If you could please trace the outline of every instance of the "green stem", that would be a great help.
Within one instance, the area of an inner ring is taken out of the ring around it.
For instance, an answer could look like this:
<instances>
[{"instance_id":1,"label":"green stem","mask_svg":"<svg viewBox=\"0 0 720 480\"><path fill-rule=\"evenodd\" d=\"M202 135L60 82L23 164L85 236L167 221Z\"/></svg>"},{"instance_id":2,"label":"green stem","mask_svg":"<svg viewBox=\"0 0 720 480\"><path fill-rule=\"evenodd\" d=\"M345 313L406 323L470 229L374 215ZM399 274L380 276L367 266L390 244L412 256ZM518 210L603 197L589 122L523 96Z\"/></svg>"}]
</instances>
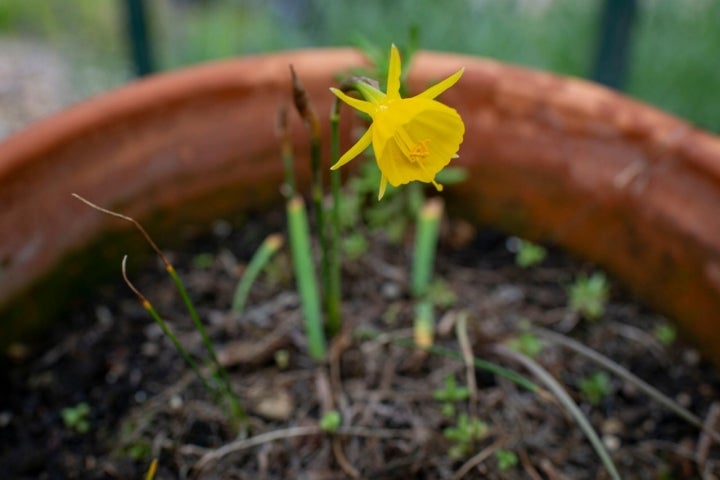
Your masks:
<instances>
[{"instance_id":1,"label":"green stem","mask_svg":"<svg viewBox=\"0 0 720 480\"><path fill-rule=\"evenodd\" d=\"M341 179L339 170L334 170L330 173L332 197L331 226L329 238L330 247L328 288L326 296L327 330L332 335L336 334L342 329L340 312L341 294L340 222L340 212L341 198L340 193ZM340 102L336 99L330 118L331 136L331 159L334 163L339 157L339 108Z\"/></svg>"},{"instance_id":2,"label":"green stem","mask_svg":"<svg viewBox=\"0 0 720 480\"><path fill-rule=\"evenodd\" d=\"M257 251L253 256L235 290L232 306L232 311L239 315L243 310L252 286L259 274L276 252L279 250L283 243L283 237L278 234L270 234L263 242Z\"/></svg>"},{"instance_id":3,"label":"green stem","mask_svg":"<svg viewBox=\"0 0 720 480\"><path fill-rule=\"evenodd\" d=\"M434 342L434 333L435 327L434 310L432 302L426 299L420 301L415 305L414 330L414 337L416 345L420 348L429 348Z\"/></svg>"},{"instance_id":4,"label":"green stem","mask_svg":"<svg viewBox=\"0 0 720 480\"><path fill-rule=\"evenodd\" d=\"M287 109L283 107L279 110L278 117L278 128L281 146L281 156L284 168L285 184L287 191L283 192L289 199L296 195L296 184L294 170L294 157L291 142L287 125Z\"/></svg>"},{"instance_id":5,"label":"green stem","mask_svg":"<svg viewBox=\"0 0 720 480\"><path fill-rule=\"evenodd\" d=\"M167 262L166 270L171 277L182 298L185 305L196 328L201 335L204 345L210 356L216 372L219 376L222 383L226 398L229 403L234 416L241 420L245 418L245 412L233 390L229 377L226 370L219 361L216 352L193 303L183 283L172 265Z\"/></svg>"},{"instance_id":6,"label":"green stem","mask_svg":"<svg viewBox=\"0 0 720 480\"><path fill-rule=\"evenodd\" d=\"M312 259L308 221L302 197L296 196L287 202L288 230L294 268L308 340L308 346L309 354L316 360L321 360L325 358L326 352L319 297Z\"/></svg>"},{"instance_id":7,"label":"green stem","mask_svg":"<svg viewBox=\"0 0 720 480\"><path fill-rule=\"evenodd\" d=\"M438 237L439 226L443 210L443 204L441 199L437 198L432 198L425 203L421 210L419 215L414 249L411 279L411 289L414 296L419 298L426 294L432 274Z\"/></svg>"},{"instance_id":8,"label":"green stem","mask_svg":"<svg viewBox=\"0 0 720 480\"><path fill-rule=\"evenodd\" d=\"M330 282L329 263L330 253L328 249L328 237L325 225L325 213L323 205L323 191L321 161L321 143L319 127L311 128L311 168L312 174L311 196L313 201L317 232L320 246L320 253L322 294L326 300L330 289ZM327 306L327 299L325 303Z\"/></svg>"}]
</instances>

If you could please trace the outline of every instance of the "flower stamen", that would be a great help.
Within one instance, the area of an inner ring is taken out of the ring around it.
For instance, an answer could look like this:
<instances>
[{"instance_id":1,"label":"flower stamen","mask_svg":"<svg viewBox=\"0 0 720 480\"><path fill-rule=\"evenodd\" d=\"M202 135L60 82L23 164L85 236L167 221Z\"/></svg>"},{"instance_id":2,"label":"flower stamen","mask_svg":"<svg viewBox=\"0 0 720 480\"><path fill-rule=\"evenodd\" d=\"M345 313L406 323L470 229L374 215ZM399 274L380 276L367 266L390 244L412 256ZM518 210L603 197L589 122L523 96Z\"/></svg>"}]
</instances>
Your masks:
<instances>
[{"instance_id":1,"label":"flower stamen","mask_svg":"<svg viewBox=\"0 0 720 480\"><path fill-rule=\"evenodd\" d=\"M430 155L430 152L427 143L430 142L430 139L424 139L412 147L409 152L409 159L415 162Z\"/></svg>"}]
</instances>

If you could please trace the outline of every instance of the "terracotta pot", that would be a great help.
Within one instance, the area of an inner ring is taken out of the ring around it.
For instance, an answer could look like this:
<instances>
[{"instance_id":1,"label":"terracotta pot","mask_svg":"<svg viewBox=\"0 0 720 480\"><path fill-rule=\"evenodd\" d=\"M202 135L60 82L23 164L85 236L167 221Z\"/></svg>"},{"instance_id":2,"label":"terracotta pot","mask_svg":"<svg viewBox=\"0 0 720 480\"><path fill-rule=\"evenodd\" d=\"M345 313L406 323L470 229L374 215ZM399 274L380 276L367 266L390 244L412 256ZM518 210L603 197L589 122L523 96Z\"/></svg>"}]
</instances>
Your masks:
<instances>
[{"instance_id":1,"label":"terracotta pot","mask_svg":"<svg viewBox=\"0 0 720 480\"><path fill-rule=\"evenodd\" d=\"M288 52L233 60L153 77L102 95L33 126L0 144L0 269L0 304L3 308L1 341L6 344L38 329L62 307L85 296L101 265L108 265L117 276L121 241L116 232L127 226L85 207L69 195L74 192L143 220L162 244L168 239L157 232L170 232L191 221L207 221L240 209L258 208L280 199L281 170L275 131L276 110L289 99L289 63L293 63L320 113L328 112L332 98L327 90L338 74L365 62L358 52L345 49ZM606 268L648 304L675 319L705 352L720 363L720 217L720 140L680 120L591 83L465 56L424 52L417 55L411 68L411 90L417 91L463 66L467 69L459 84L443 94L443 101L459 109L468 129L458 162L470 171L470 180L446 191L452 209L476 222L491 223L520 236L558 244ZM304 130L298 120L292 129L300 165L307 150ZM343 133L343 146L349 146L348 128Z\"/></svg>"}]
</instances>

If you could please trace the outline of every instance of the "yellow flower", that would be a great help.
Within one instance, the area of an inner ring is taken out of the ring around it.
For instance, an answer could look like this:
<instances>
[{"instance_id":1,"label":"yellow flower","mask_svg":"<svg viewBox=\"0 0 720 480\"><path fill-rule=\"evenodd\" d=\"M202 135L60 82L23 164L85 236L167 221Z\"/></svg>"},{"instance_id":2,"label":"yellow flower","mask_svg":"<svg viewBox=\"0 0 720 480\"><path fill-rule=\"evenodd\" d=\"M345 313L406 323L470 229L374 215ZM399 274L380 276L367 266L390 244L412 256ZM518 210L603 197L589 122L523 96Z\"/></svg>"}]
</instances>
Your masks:
<instances>
[{"instance_id":1,"label":"yellow flower","mask_svg":"<svg viewBox=\"0 0 720 480\"><path fill-rule=\"evenodd\" d=\"M456 156L465 131L463 122L457 111L435 100L437 96L456 83L462 74L463 69L412 98L400 98L400 86L401 64L398 49L392 44L387 83L387 92L383 93L364 82L357 82L355 87L366 100L355 99L334 88L330 88L334 94L350 106L367 114L372 118L372 124L362 137L331 168L336 169L344 165L361 153L372 143L378 166L382 174L378 198L382 199L388 182L395 187L415 180L431 183L440 191L443 186L435 181L435 176Z\"/></svg>"}]
</instances>

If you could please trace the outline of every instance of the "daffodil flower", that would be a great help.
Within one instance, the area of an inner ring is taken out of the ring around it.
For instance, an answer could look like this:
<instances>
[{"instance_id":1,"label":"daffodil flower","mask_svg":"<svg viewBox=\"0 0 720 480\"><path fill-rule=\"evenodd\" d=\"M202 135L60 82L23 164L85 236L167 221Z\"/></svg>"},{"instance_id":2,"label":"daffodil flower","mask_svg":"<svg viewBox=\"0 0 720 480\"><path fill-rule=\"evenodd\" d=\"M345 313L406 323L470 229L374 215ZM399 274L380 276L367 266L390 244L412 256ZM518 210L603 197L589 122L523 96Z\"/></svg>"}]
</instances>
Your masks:
<instances>
[{"instance_id":1,"label":"daffodil flower","mask_svg":"<svg viewBox=\"0 0 720 480\"><path fill-rule=\"evenodd\" d=\"M337 169L346 164L360 154L372 143L378 166L382 174L378 199L384 195L388 182L396 187L416 180L433 184L440 192L443 186L435 181L435 176L455 158L464 135L464 123L456 110L434 100L439 95L457 82L463 73L462 69L416 96L409 98L401 98L400 91L401 60L397 48L392 44L387 83L387 92L383 92L362 81L357 82L355 87L365 100L356 99L332 87L332 92L343 101L354 108L369 115L373 121L366 133L330 168Z\"/></svg>"}]
</instances>

